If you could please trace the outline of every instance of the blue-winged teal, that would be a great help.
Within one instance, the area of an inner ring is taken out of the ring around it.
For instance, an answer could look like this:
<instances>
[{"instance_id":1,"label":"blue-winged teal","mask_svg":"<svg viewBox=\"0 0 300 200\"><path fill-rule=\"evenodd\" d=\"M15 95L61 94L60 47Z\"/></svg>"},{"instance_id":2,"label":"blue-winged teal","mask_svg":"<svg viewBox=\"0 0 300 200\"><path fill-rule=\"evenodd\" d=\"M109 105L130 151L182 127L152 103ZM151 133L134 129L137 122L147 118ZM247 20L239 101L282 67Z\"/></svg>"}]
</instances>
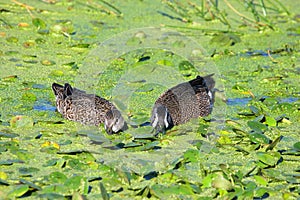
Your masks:
<instances>
[{"instance_id":1,"label":"blue-winged teal","mask_svg":"<svg viewBox=\"0 0 300 200\"><path fill-rule=\"evenodd\" d=\"M212 110L213 103L214 99L212 90L215 86L215 82L213 78L212 79L213 74L204 77L198 76L194 79L190 81L179 84L164 92L156 101L152 110L151 123L157 133L162 132L164 133L166 130L170 129L175 125L181 124L185 123L192 118L196 118L201 116L205 116L209 115Z\"/></svg>"},{"instance_id":2,"label":"blue-winged teal","mask_svg":"<svg viewBox=\"0 0 300 200\"><path fill-rule=\"evenodd\" d=\"M72 88L70 84L67 83L63 86L53 82L52 86L56 99L56 106L58 111L62 114L64 118L74 121L89 125L94 125L98 126L100 123L104 123L105 129L108 134L116 133L127 129L127 125L119 110L109 101L96 95L92 94L88 94L84 91L80 90L76 88Z\"/></svg>"}]
</instances>

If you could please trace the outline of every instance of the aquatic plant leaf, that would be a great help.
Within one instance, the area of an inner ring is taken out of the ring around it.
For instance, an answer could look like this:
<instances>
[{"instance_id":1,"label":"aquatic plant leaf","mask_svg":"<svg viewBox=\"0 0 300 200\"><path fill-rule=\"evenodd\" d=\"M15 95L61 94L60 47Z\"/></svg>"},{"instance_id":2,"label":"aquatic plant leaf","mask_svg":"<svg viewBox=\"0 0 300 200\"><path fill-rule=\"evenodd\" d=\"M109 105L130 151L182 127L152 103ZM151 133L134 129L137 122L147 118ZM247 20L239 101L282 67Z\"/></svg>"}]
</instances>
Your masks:
<instances>
[{"instance_id":1,"label":"aquatic plant leaf","mask_svg":"<svg viewBox=\"0 0 300 200\"><path fill-rule=\"evenodd\" d=\"M266 151L273 150L274 147L280 142L283 137L284 136L280 136L276 138L266 149Z\"/></svg>"},{"instance_id":2,"label":"aquatic plant leaf","mask_svg":"<svg viewBox=\"0 0 300 200\"><path fill-rule=\"evenodd\" d=\"M29 186L27 185L18 185L20 186L16 186L13 190L9 192L8 197L11 198L20 197L26 193L29 189Z\"/></svg>"},{"instance_id":3,"label":"aquatic plant leaf","mask_svg":"<svg viewBox=\"0 0 300 200\"><path fill-rule=\"evenodd\" d=\"M24 163L24 161L23 160L15 159L11 159L7 160L0 160L0 166L3 165L11 165L15 163Z\"/></svg>"},{"instance_id":4,"label":"aquatic plant leaf","mask_svg":"<svg viewBox=\"0 0 300 200\"><path fill-rule=\"evenodd\" d=\"M296 142L297 143L294 143L293 147L295 148L293 149L297 149L295 150L300 151L300 142Z\"/></svg>"},{"instance_id":5,"label":"aquatic plant leaf","mask_svg":"<svg viewBox=\"0 0 300 200\"><path fill-rule=\"evenodd\" d=\"M46 60L42 60L41 63L42 65L47 66L51 66L56 64L55 61L50 61L52 60L44 59Z\"/></svg>"},{"instance_id":6,"label":"aquatic plant leaf","mask_svg":"<svg viewBox=\"0 0 300 200\"><path fill-rule=\"evenodd\" d=\"M23 167L19 168L19 173L22 174L26 175L30 175L39 171L40 171L40 169L33 167Z\"/></svg>"},{"instance_id":7,"label":"aquatic plant leaf","mask_svg":"<svg viewBox=\"0 0 300 200\"><path fill-rule=\"evenodd\" d=\"M167 186L159 184L154 184L156 185L151 186L150 190L153 195L160 198L161 199L165 199L169 197L171 196L169 195L190 195L194 194L193 192L193 188L188 184L179 184Z\"/></svg>"},{"instance_id":8,"label":"aquatic plant leaf","mask_svg":"<svg viewBox=\"0 0 300 200\"><path fill-rule=\"evenodd\" d=\"M269 125L267 126L271 126L275 127L277 125L277 121L272 117L269 116L265 116L265 124Z\"/></svg>"},{"instance_id":9,"label":"aquatic plant leaf","mask_svg":"<svg viewBox=\"0 0 300 200\"><path fill-rule=\"evenodd\" d=\"M224 178L225 177L221 174L223 173L218 173L217 176L214 177L212 181L212 186L215 188L224 190L228 190L232 189L232 185L230 181Z\"/></svg>"},{"instance_id":10,"label":"aquatic plant leaf","mask_svg":"<svg viewBox=\"0 0 300 200\"><path fill-rule=\"evenodd\" d=\"M230 33L225 33L227 34L221 33L220 33L216 35L211 39L211 43L215 43L220 44L224 46L232 46L237 43L242 41L241 40L240 37L234 34Z\"/></svg>"},{"instance_id":11,"label":"aquatic plant leaf","mask_svg":"<svg viewBox=\"0 0 300 200\"><path fill-rule=\"evenodd\" d=\"M88 188L87 179L81 176L74 176L70 178L65 181L64 186L68 188L68 190L72 192L77 191L79 191L83 193L83 194L87 194Z\"/></svg>"},{"instance_id":12,"label":"aquatic plant leaf","mask_svg":"<svg viewBox=\"0 0 300 200\"><path fill-rule=\"evenodd\" d=\"M217 175L213 173L212 173L210 174L209 174L203 178L202 182L202 186L200 187L204 188L208 188L212 187L212 182L213 180Z\"/></svg>"},{"instance_id":13,"label":"aquatic plant leaf","mask_svg":"<svg viewBox=\"0 0 300 200\"><path fill-rule=\"evenodd\" d=\"M67 187L61 184L54 184L52 185L48 185L44 187L43 188L41 192L46 194L49 193L47 194L52 194L67 195L69 191Z\"/></svg>"},{"instance_id":14,"label":"aquatic plant leaf","mask_svg":"<svg viewBox=\"0 0 300 200\"><path fill-rule=\"evenodd\" d=\"M270 166L275 166L278 161L280 158L281 157L279 153L277 152L268 153L266 152L257 152L256 154L258 159L263 163Z\"/></svg>"},{"instance_id":15,"label":"aquatic plant leaf","mask_svg":"<svg viewBox=\"0 0 300 200\"><path fill-rule=\"evenodd\" d=\"M20 182L29 186L34 189L39 190L41 190L41 187L37 185L30 181L24 179L20 179Z\"/></svg>"},{"instance_id":16,"label":"aquatic plant leaf","mask_svg":"<svg viewBox=\"0 0 300 200\"><path fill-rule=\"evenodd\" d=\"M37 98L35 94L30 92L26 92L22 95L21 99L22 97L22 100L27 101L36 101Z\"/></svg>"},{"instance_id":17,"label":"aquatic plant leaf","mask_svg":"<svg viewBox=\"0 0 300 200\"><path fill-rule=\"evenodd\" d=\"M32 20L32 24L39 29L43 29L46 28L46 24L42 19L38 18L33 18Z\"/></svg>"},{"instance_id":18,"label":"aquatic plant leaf","mask_svg":"<svg viewBox=\"0 0 300 200\"><path fill-rule=\"evenodd\" d=\"M254 133L249 133L249 137L252 142L259 144L268 144L270 143L270 139L265 135L260 132L252 132Z\"/></svg>"},{"instance_id":19,"label":"aquatic plant leaf","mask_svg":"<svg viewBox=\"0 0 300 200\"><path fill-rule=\"evenodd\" d=\"M174 65L171 61L167 60L159 60L159 62L158 60L156 64L166 66L173 66Z\"/></svg>"},{"instance_id":20,"label":"aquatic plant leaf","mask_svg":"<svg viewBox=\"0 0 300 200\"><path fill-rule=\"evenodd\" d=\"M0 179L0 187L2 185L9 186L10 185L8 181L4 180L1 178Z\"/></svg>"},{"instance_id":21,"label":"aquatic plant leaf","mask_svg":"<svg viewBox=\"0 0 300 200\"><path fill-rule=\"evenodd\" d=\"M101 195L103 199L104 200L109 200L110 198L109 197L109 193L108 195L107 191L104 186L102 182L101 181L99 185L100 187Z\"/></svg>"},{"instance_id":22,"label":"aquatic plant leaf","mask_svg":"<svg viewBox=\"0 0 300 200\"><path fill-rule=\"evenodd\" d=\"M0 132L0 139L1 137L4 138L14 138L20 136L18 134L14 133L8 133Z\"/></svg>"},{"instance_id":23,"label":"aquatic plant leaf","mask_svg":"<svg viewBox=\"0 0 300 200\"><path fill-rule=\"evenodd\" d=\"M247 123L249 127L253 130L257 132L263 132L267 130L267 126L257 121L248 121Z\"/></svg>"},{"instance_id":24,"label":"aquatic plant leaf","mask_svg":"<svg viewBox=\"0 0 300 200\"><path fill-rule=\"evenodd\" d=\"M60 172L51 172L53 173L49 174L49 181L53 183L63 183L67 180L67 176Z\"/></svg>"},{"instance_id":25,"label":"aquatic plant leaf","mask_svg":"<svg viewBox=\"0 0 300 200\"><path fill-rule=\"evenodd\" d=\"M144 151L156 148L159 147L157 145L161 142L158 141L152 141L154 142L150 142L144 145L145 146L137 147L138 150L143 151Z\"/></svg>"},{"instance_id":26,"label":"aquatic plant leaf","mask_svg":"<svg viewBox=\"0 0 300 200\"><path fill-rule=\"evenodd\" d=\"M259 185L266 186L267 186L268 182L264 177L256 175L254 175L254 177L256 181Z\"/></svg>"},{"instance_id":27,"label":"aquatic plant leaf","mask_svg":"<svg viewBox=\"0 0 300 200\"><path fill-rule=\"evenodd\" d=\"M188 161L186 162L195 162L199 161L199 155L200 157L199 152L199 150L191 149L187 150L184 154L184 158Z\"/></svg>"}]
</instances>

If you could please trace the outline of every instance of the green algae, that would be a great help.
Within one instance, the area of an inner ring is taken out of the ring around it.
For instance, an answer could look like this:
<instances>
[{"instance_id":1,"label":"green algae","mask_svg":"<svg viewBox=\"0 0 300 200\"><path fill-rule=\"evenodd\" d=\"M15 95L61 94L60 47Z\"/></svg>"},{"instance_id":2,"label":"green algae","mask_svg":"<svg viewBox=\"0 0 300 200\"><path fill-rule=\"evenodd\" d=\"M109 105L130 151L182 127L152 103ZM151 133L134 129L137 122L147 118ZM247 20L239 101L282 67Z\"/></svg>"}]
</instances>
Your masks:
<instances>
[{"instance_id":1,"label":"green algae","mask_svg":"<svg viewBox=\"0 0 300 200\"><path fill-rule=\"evenodd\" d=\"M1 73L0 78L0 196L8 198L62 198L79 197L112 199L129 198L229 198L262 198L267 197L288 199L299 198L299 83L299 41L295 19L290 19L288 15L276 15L272 22L277 30L263 30L255 32L244 27L237 28L233 38L232 33L220 44L216 32L208 31L219 25L204 23L206 27L186 23L157 13L170 11L160 1L150 2L137 1L134 6L127 2L119 2L114 5L100 2L92 5L75 1L62 1L51 4L40 1L35 3L30 17L26 8L11 2L1 3L0 41L2 45L0 64ZM50 87L53 82L69 82L80 88L112 100L124 112L131 124L137 126L149 120L153 101L166 89L198 74L203 75L214 73L218 84L217 100L213 114L204 119L197 119L173 129L165 135L154 138L150 127L131 128L120 135L106 136L103 127L89 127L65 120L54 109L54 97ZM187 42L188 38L182 35L174 40L168 40L168 35L160 41L166 43L160 47L157 39L149 39L153 29L140 29L149 26L159 27L162 23L174 28L165 29L173 33L179 30L192 37L202 47L193 52L201 59L197 62L188 55L191 49ZM221 102L227 98L251 98L247 104L228 106ZM146 40L149 45L135 48ZM289 2L290 8L297 8L294 2ZM158 76L161 82L148 78ZM36 107L42 103L49 107ZM285 98L295 100L282 102Z\"/></svg>"}]
</instances>

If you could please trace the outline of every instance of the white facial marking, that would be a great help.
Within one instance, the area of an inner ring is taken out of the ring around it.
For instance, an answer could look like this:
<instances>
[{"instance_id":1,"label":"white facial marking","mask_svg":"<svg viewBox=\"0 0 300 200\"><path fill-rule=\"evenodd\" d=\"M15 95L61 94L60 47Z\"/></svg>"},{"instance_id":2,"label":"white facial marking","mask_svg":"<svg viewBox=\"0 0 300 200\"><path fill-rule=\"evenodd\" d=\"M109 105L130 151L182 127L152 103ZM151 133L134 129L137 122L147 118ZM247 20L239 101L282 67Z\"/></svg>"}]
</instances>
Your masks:
<instances>
[{"instance_id":1,"label":"white facial marking","mask_svg":"<svg viewBox=\"0 0 300 200\"><path fill-rule=\"evenodd\" d=\"M212 98L212 94L210 90L208 93L208 94L210 98L211 100Z\"/></svg>"},{"instance_id":2,"label":"white facial marking","mask_svg":"<svg viewBox=\"0 0 300 200\"><path fill-rule=\"evenodd\" d=\"M112 127L113 132L118 132L119 131L117 127L114 125Z\"/></svg>"},{"instance_id":3,"label":"white facial marking","mask_svg":"<svg viewBox=\"0 0 300 200\"><path fill-rule=\"evenodd\" d=\"M165 127L168 128L169 125L167 117L168 117L167 108L166 110L164 120Z\"/></svg>"},{"instance_id":4,"label":"white facial marking","mask_svg":"<svg viewBox=\"0 0 300 200\"><path fill-rule=\"evenodd\" d=\"M158 115L159 114L155 113L154 122L153 120L152 127L156 127L158 122Z\"/></svg>"}]
</instances>

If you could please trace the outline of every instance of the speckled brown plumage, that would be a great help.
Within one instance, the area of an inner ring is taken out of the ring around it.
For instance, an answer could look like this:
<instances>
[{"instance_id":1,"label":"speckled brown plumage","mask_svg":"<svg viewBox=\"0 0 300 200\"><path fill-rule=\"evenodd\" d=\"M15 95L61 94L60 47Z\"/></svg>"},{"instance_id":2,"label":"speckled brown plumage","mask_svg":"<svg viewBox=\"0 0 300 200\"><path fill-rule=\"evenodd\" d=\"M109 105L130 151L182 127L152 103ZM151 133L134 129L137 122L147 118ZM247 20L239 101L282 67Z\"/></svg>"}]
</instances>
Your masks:
<instances>
[{"instance_id":1,"label":"speckled brown plumage","mask_svg":"<svg viewBox=\"0 0 300 200\"><path fill-rule=\"evenodd\" d=\"M102 123L106 123L106 121L111 119L106 118L107 112L112 110L116 110L116 112L119 112L115 106L112 103L105 99L93 94L88 94L84 91L71 87L71 85L67 83L63 86L56 83L52 83L52 88L56 97L56 105L57 109L63 116L65 118L70 120L79 122L83 124L90 125L98 125ZM120 113L117 117L121 118L119 122L126 124ZM120 131L124 127L120 124L122 127L114 128L114 130ZM112 123L107 122L112 125L113 127Z\"/></svg>"},{"instance_id":2,"label":"speckled brown plumage","mask_svg":"<svg viewBox=\"0 0 300 200\"><path fill-rule=\"evenodd\" d=\"M185 123L192 118L196 118L202 116L206 116L211 113L213 102L213 95L211 91L215 83L211 75L204 77L198 76L194 79L190 81L179 84L169 89L162 94L156 101L153 108L152 113L151 122L154 127L160 129L157 131L163 131L164 128L168 129L168 125L172 125L171 126ZM164 112L165 113L171 116L170 117L164 116ZM158 127L156 126L167 126L165 127Z\"/></svg>"}]
</instances>

